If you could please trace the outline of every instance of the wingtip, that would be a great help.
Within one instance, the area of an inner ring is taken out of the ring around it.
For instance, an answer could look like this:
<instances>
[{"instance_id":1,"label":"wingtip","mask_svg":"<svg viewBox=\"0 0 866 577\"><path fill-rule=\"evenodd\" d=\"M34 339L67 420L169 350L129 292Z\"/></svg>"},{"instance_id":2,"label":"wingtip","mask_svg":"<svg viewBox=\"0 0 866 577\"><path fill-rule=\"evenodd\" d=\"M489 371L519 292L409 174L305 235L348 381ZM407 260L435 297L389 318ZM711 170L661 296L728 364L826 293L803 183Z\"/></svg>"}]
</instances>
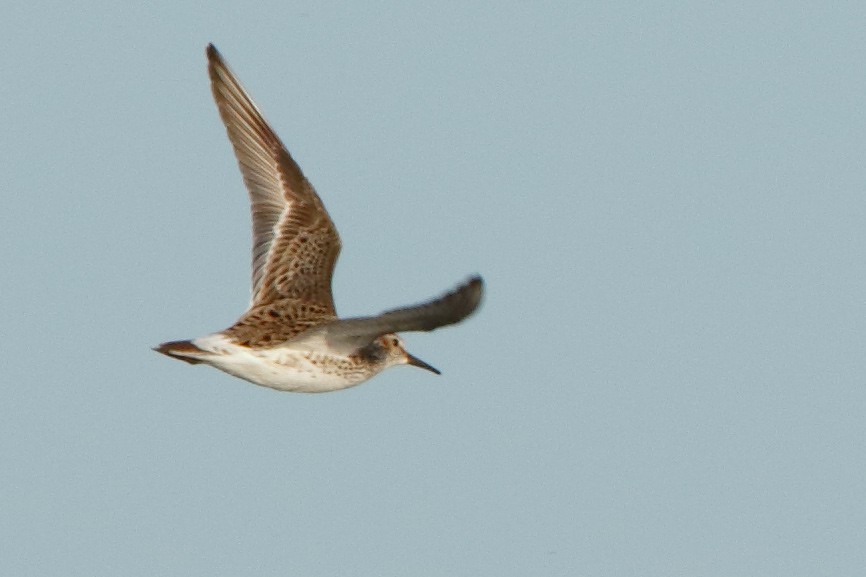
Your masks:
<instances>
[{"instance_id":1,"label":"wingtip","mask_svg":"<svg viewBox=\"0 0 866 577\"><path fill-rule=\"evenodd\" d=\"M226 68L227 66L221 54L213 43L209 43L206 48L206 55L209 69L212 75L217 68Z\"/></svg>"},{"instance_id":2,"label":"wingtip","mask_svg":"<svg viewBox=\"0 0 866 577\"><path fill-rule=\"evenodd\" d=\"M442 300L451 302L450 314L451 320L445 324L453 324L460 321L473 314L477 311L483 298L484 288L484 282L481 276L477 274L472 276L457 287L451 292L444 296Z\"/></svg>"},{"instance_id":3,"label":"wingtip","mask_svg":"<svg viewBox=\"0 0 866 577\"><path fill-rule=\"evenodd\" d=\"M473 304L473 310L479 305L482 299L484 291L484 281L480 274L476 274L471 276L464 286L470 300Z\"/></svg>"}]
</instances>

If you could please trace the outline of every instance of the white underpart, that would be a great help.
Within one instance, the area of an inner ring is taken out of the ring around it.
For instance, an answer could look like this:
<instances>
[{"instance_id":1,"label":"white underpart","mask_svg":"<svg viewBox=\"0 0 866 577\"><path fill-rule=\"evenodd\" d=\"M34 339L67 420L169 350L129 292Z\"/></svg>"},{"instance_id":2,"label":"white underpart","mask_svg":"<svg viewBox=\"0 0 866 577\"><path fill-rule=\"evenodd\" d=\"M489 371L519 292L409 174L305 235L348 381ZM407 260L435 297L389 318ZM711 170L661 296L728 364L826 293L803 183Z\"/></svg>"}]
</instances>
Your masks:
<instances>
[{"instance_id":1,"label":"white underpart","mask_svg":"<svg viewBox=\"0 0 866 577\"><path fill-rule=\"evenodd\" d=\"M229 374L259 385L283 391L316 393L339 390L359 384L372 376L355 373L344 375L322 371L322 367L311 362L311 352L308 347L297 348L281 347L262 349L253 349L235 344L221 334L213 334L191 341L195 346L207 352L200 354L188 354Z\"/></svg>"}]
</instances>

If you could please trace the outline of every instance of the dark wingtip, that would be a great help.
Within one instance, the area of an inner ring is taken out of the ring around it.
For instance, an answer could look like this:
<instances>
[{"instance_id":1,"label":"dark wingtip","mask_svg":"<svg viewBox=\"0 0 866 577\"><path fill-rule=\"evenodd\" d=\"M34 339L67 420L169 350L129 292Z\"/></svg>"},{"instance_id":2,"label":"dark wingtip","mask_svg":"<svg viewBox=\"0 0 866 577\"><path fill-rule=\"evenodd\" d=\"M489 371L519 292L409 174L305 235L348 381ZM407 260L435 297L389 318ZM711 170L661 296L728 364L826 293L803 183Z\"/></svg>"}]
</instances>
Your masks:
<instances>
[{"instance_id":1,"label":"dark wingtip","mask_svg":"<svg viewBox=\"0 0 866 577\"><path fill-rule=\"evenodd\" d=\"M226 68L227 66L221 54L214 45L211 43L207 45L206 52L208 67L212 77L217 68Z\"/></svg>"},{"instance_id":2,"label":"dark wingtip","mask_svg":"<svg viewBox=\"0 0 866 577\"><path fill-rule=\"evenodd\" d=\"M483 294L484 284L483 278L479 275L475 274L477 275L472 276L467 283L467 285L472 292L472 294L476 302L480 302L481 298Z\"/></svg>"},{"instance_id":3,"label":"dark wingtip","mask_svg":"<svg viewBox=\"0 0 866 577\"><path fill-rule=\"evenodd\" d=\"M470 315L476 311L483 297L484 289L484 282L481 276L476 274L470 277L468 281L457 289L454 294L458 295L463 302L462 308L464 317Z\"/></svg>"}]
</instances>

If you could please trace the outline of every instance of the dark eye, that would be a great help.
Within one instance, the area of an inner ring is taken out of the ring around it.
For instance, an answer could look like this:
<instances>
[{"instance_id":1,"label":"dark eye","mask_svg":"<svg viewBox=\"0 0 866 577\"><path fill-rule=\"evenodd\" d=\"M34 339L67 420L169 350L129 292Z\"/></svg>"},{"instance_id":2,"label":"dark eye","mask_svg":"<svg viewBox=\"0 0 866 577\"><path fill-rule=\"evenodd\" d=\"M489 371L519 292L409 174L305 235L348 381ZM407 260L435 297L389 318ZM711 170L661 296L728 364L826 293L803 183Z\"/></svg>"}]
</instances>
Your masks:
<instances>
[{"instance_id":1,"label":"dark eye","mask_svg":"<svg viewBox=\"0 0 866 577\"><path fill-rule=\"evenodd\" d=\"M392 345L396 347L397 347L399 343L397 339L395 338L393 338L391 342Z\"/></svg>"}]
</instances>

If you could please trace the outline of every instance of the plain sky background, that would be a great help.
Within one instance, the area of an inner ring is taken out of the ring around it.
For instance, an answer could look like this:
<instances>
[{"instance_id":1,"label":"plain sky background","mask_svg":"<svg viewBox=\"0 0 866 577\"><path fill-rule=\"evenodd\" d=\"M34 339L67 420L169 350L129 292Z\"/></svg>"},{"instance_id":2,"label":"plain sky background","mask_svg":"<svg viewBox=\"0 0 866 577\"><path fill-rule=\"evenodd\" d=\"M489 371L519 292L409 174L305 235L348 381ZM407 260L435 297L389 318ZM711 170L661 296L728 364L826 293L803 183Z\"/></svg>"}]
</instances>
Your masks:
<instances>
[{"instance_id":1,"label":"plain sky background","mask_svg":"<svg viewBox=\"0 0 866 577\"><path fill-rule=\"evenodd\" d=\"M0 18L0 327L0 574L28 576L278 576L854 576L866 571L866 11L862 3L690 3L324 2L208 3L183 1L139 3L9 3ZM344 239L333 287L341 315L371 313L432 298L475 271L485 275L488 292L481 313L457 327L407 336L408 349L444 372L443 376L400 366L355 389L321 395L277 393L218 372L173 361L149 350L162 341L199 336L231 325L248 304L250 233L247 194L209 92L204 47L215 42L321 194Z\"/></svg>"}]
</instances>

